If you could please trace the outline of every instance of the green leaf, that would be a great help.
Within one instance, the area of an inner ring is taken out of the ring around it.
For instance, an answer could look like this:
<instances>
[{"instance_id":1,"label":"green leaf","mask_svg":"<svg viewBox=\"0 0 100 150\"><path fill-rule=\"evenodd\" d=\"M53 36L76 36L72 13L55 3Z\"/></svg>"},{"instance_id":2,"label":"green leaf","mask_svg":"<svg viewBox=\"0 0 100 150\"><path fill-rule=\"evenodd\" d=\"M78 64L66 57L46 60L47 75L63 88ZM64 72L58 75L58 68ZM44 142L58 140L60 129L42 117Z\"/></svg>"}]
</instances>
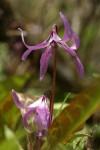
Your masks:
<instances>
[{"instance_id":1,"label":"green leaf","mask_svg":"<svg viewBox=\"0 0 100 150\"><path fill-rule=\"evenodd\" d=\"M9 149L10 150L20 150L18 149L22 150L23 150L23 149L19 142L18 143L18 138L19 140L21 136L22 138L25 134L26 133L20 130L19 129L20 133L19 135L18 131L15 135L15 132L14 132L9 128L6 126L4 127L5 135L5 139L1 142L0 143L0 149L3 150Z\"/></svg>"},{"instance_id":2,"label":"green leaf","mask_svg":"<svg viewBox=\"0 0 100 150\"><path fill-rule=\"evenodd\" d=\"M69 105L61 112L59 116L55 118L49 130L48 141L52 148L53 146L54 148L55 143L64 142L65 139L67 141L72 134L74 134L83 123L92 115L100 104L100 79L98 79L85 88L76 98L74 98L70 105Z\"/></svg>"},{"instance_id":3,"label":"green leaf","mask_svg":"<svg viewBox=\"0 0 100 150\"><path fill-rule=\"evenodd\" d=\"M11 92L10 92L5 99L1 102L0 103L0 117L2 120L0 122L0 127L4 128L3 127L5 123L7 125L11 128L14 129L16 125L18 119L20 115L20 112L14 103L13 98ZM3 133L3 130L2 131Z\"/></svg>"},{"instance_id":4,"label":"green leaf","mask_svg":"<svg viewBox=\"0 0 100 150\"><path fill-rule=\"evenodd\" d=\"M8 78L4 81L0 83L0 101L4 99L10 91L14 88L17 90L21 89L25 84L29 78L31 76L27 74L28 75L19 76L15 75L9 78Z\"/></svg>"}]
</instances>

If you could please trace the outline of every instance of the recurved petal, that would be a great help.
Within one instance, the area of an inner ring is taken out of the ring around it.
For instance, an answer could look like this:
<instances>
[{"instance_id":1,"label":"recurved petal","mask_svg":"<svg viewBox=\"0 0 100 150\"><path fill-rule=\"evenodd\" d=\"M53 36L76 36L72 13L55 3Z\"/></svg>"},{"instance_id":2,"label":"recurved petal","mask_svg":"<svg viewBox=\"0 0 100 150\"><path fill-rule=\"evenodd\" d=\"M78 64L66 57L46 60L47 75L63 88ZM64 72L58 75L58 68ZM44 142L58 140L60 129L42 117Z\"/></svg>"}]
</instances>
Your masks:
<instances>
[{"instance_id":1,"label":"recurved petal","mask_svg":"<svg viewBox=\"0 0 100 150\"><path fill-rule=\"evenodd\" d=\"M75 39L74 40L74 41L71 47L70 48L74 50L77 50L78 49L80 44L80 40L78 36L74 33L68 21L64 15L62 15L64 14L60 12L60 15L64 23L64 30L65 28L64 33L64 37L62 39L63 42L66 42L72 39L71 38Z\"/></svg>"},{"instance_id":2,"label":"recurved petal","mask_svg":"<svg viewBox=\"0 0 100 150\"><path fill-rule=\"evenodd\" d=\"M25 43L23 31L19 28L17 28L21 31L21 35L22 41L27 48L28 49L24 54L23 53L22 60L25 60L32 51L35 50L41 49L47 47L49 44L47 40L48 38L43 42L34 46L30 46Z\"/></svg>"},{"instance_id":3,"label":"recurved petal","mask_svg":"<svg viewBox=\"0 0 100 150\"><path fill-rule=\"evenodd\" d=\"M85 77L84 76L84 69L83 65L78 57L76 56L75 60L76 64L77 71L81 78Z\"/></svg>"},{"instance_id":4,"label":"recurved petal","mask_svg":"<svg viewBox=\"0 0 100 150\"><path fill-rule=\"evenodd\" d=\"M68 47L66 43L59 42L58 45L68 53L74 57L76 57L76 52L70 48Z\"/></svg>"},{"instance_id":5,"label":"recurved petal","mask_svg":"<svg viewBox=\"0 0 100 150\"><path fill-rule=\"evenodd\" d=\"M60 16L64 24L64 35L62 39L62 41L66 42L70 40L72 37L73 32L69 23L67 19L62 12L60 12Z\"/></svg>"},{"instance_id":6,"label":"recurved petal","mask_svg":"<svg viewBox=\"0 0 100 150\"><path fill-rule=\"evenodd\" d=\"M70 48L74 50L77 50L78 49L80 44L80 40L78 36L73 32L73 36L72 34L74 41L71 47Z\"/></svg>"},{"instance_id":7,"label":"recurved petal","mask_svg":"<svg viewBox=\"0 0 100 150\"><path fill-rule=\"evenodd\" d=\"M26 107L20 102L18 97L15 91L13 89L12 91L12 95L15 103L18 108L25 109Z\"/></svg>"},{"instance_id":8,"label":"recurved petal","mask_svg":"<svg viewBox=\"0 0 100 150\"><path fill-rule=\"evenodd\" d=\"M38 44L34 46L29 46L28 45L29 49L25 51L22 57L22 60L25 60L32 51L45 48L46 47L49 45L45 40L43 43Z\"/></svg>"},{"instance_id":9,"label":"recurved petal","mask_svg":"<svg viewBox=\"0 0 100 150\"><path fill-rule=\"evenodd\" d=\"M81 78L82 77L84 76L84 68L80 60L76 54L77 53L66 45L68 44L62 43L64 44L60 43L59 42L59 46L62 48L72 56L75 58L76 65L77 71Z\"/></svg>"},{"instance_id":10,"label":"recurved petal","mask_svg":"<svg viewBox=\"0 0 100 150\"><path fill-rule=\"evenodd\" d=\"M48 38L47 39L43 42L34 46L30 46L25 43L23 31L19 28L18 29L20 30L21 34L22 41L27 48L33 50L42 49L40 48L44 48L49 45L48 44L47 40Z\"/></svg>"},{"instance_id":11,"label":"recurved petal","mask_svg":"<svg viewBox=\"0 0 100 150\"><path fill-rule=\"evenodd\" d=\"M47 48L43 53L40 60L40 80L42 80L47 70L49 62L53 52L53 50L51 46L47 47Z\"/></svg>"},{"instance_id":12,"label":"recurved petal","mask_svg":"<svg viewBox=\"0 0 100 150\"><path fill-rule=\"evenodd\" d=\"M23 29L18 28L18 29L21 33L21 36L23 44L28 48L30 47L25 43L24 37L24 34L22 30Z\"/></svg>"},{"instance_id":13,"label":"recurved petal","mask_svg":"<svg viewBox=\"0 0 100 150\"><path fill-rule=\"evenodd\" d=\"M23 114L23 123L26 130L28 130L28 117L33 114L35 113L36 109L35 108L33 109L29 109L25 114L24 116ZM33 116L32 116L33 118L35 117Z\"/></svg>"}]
</instances>

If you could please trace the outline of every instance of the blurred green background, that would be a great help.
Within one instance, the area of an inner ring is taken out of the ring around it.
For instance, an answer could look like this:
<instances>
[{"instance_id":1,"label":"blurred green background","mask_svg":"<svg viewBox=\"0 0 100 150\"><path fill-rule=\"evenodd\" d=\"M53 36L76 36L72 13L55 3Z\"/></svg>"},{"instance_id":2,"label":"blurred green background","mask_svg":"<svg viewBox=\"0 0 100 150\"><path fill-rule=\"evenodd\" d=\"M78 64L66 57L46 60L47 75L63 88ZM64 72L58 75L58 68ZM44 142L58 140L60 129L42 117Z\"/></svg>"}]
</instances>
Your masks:
<instances>
[{"instance_id":1,"label":"blurred green background","mask_svg":"<svg viewBox=\"0 0 100 150\"><path fill-rule=\"evenodd\" d=\"M68 92L72 93L69 100L73 97L89 84L100 76L100 0L43 0L39 1L35 0L0 0L0 119L0 140L2 144L1 146L2 150L5 150L4 144L10 150L21 149L19 145L16 148L16 141L15 135L13 132L17 131L16 134L17 139L20 139L25 142L24 137L23 124L20 125L21 119L19 111L14 104L11 95L11 90L14 89L20 92L33 94L33 96L40 95L46 91L51 89L53 68L53 56L50 62L48 70L44 78L40 83L39 78L39 61L43 50L33 51L26 61L22 61L21 58L23 53L26 49L21 40L20 32L18 31L18 27L24 30L26 43L30 45L34 45L43 41L47 38L50 33L52 27L55 22L58 26L58 33L60 37L63 37L64 30L62 21L59 15L59 11L63 12L69 21L74 31L79 35L81 43L77 53L83 63L85 71L84 79L81 79L77 74L73 58L66 53L62 49L58 48L57 55L57 68L56 91L56 95L55 102L61 102L65 97ZM21 128L20 129L21 134L20 135L17 129ZM15 141L11 146L11 140ZM7 136L10 135L10 138Z\"/></svg>"}]
</instances>

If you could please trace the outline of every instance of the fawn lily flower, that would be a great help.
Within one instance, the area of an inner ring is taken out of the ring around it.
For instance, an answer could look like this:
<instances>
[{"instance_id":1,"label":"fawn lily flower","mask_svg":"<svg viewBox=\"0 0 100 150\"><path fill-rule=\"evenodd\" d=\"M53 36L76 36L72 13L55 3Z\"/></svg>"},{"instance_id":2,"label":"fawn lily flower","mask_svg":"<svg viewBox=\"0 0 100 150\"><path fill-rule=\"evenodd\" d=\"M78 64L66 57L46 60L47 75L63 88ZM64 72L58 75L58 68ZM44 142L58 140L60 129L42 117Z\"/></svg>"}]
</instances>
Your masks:
<instances>
[{"instance_id":1,"label":"fawn lily flower","mask_svg":"<svg viewBox=\"0 0 100 150\"><path fill-rule=\"evenodd\" d=\"M30 132L28 120L30 116L31 119L33 124L33 119L34 121L34 123L36 128L37 136L41 139L43 135L46 135L47 133L50 121L50 112L47 104L47 100L46 96L42 95L38 100L34 102L29 105L26 105L21 102L19 98L17 93L13 90L12 89L12 93L14 101L17 107L20 108L23 113L22 115L23 119L23 123L26 130Z\"/></svg>"},{"instance_id":2,"label":"fawn lily flower","mask_svg":"<svg viewBox=\"0 0 100 150\"><path fill-rule=\"evenodd\" d=\"M40 80L42 80L47 70L50 59L57 45L61 47L61 48L72 56L74 57L77 69L78 72L81 77L83 77L84 71L83 66L75 51L76 50L79 48L80 42L79 37L75 34L71 28L71 27L68 21L64 15L60 11L60 16L64 24L64 35L62 39L58 36L57 29L57 25L53 25L51 32L48 38L43 42L34 46L30 46L25 43L23 32L20 28L19 30L21 31L21 35L22 41L26 47L27 49L23 55L22 58L22 60L25 60L32 51L40 49L44 49L45 47L45 50L42 55L41 57L40 64ZM71 40L72 38L73 40L73 42L71 46L70 47L65 43Z\"/></svg>"}]
</instances>

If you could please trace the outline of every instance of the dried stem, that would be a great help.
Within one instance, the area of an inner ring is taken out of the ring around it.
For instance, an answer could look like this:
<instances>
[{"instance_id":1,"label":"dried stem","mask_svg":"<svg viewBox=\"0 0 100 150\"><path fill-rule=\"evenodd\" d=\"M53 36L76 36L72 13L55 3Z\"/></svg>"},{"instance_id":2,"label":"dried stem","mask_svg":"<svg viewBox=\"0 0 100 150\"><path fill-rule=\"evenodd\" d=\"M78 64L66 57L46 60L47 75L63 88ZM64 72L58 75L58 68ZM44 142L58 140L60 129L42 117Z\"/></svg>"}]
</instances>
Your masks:
<instances>
[{"instance_id":1,"label":"dried stem","mask_svg":"<svg viewBox=\"0 0 100 150\"><path fill-rule=\"evenodd\" d=\"M53 72L53 76L52 89L52 94L50 102L50 106L51 120L52 120L53 113L54 99L55 95L55 91L56 77L56 47L54 50L54 63Z\"/></svg>"}]
</instances>

